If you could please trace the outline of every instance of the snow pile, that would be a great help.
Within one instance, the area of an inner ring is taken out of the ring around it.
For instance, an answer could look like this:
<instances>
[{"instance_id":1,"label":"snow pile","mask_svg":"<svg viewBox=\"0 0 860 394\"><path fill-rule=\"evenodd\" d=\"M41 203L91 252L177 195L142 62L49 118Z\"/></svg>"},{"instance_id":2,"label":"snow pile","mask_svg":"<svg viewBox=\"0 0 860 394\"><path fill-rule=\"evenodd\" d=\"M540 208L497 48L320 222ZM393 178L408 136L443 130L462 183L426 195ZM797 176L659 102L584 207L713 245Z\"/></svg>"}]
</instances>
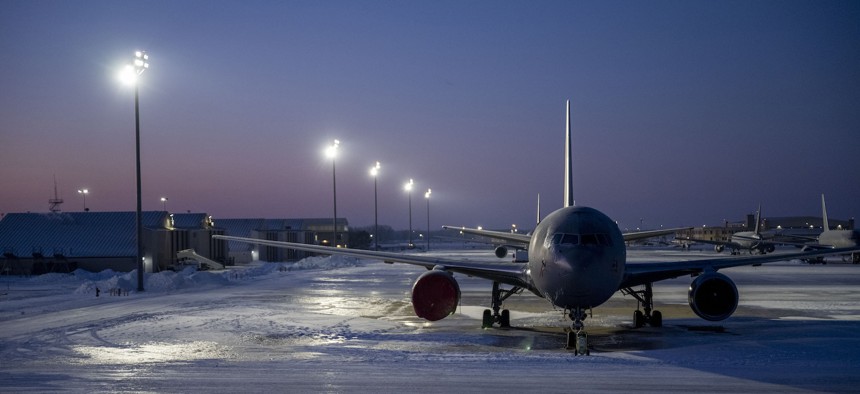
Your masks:
<instances>
[{"instance_id":1,"label":"snow pile","mask_svg":"<svg viewBox=\"0 0 860 394\"><path fill-rule=\"evenodd\" d=\"M359 259L343 256L314 256L305 258L288 267L288 271L318 269L335 269L340 268L361 266Z\"/></svg>"},{"instance_id":2,"label":"snow pile","mask_svg":"<svg viewBox=\"0 0 860 394\"><path fill-rule=\"evenodd\" d=\"M339 256L316 256L303 259L295 263L277 263L259 262L249 267L216 272L198 271L193 267L188 267L179 272L166 271L144 275L144 288L149 292L166 292L208 286L222 286L236 280L258 279L273 275L278 275L289 271L306 270L322 270L361 266L361 261L355 258ZM92 294L98 289L104 292L115 290L126 292L133 292L137 287L137 270L125 273L114 271L110 269L95 273L79 269L70 274L46 274L33 279L36 281L50 283L65 282L80 283L74 294Z\"/></svg>"}]
</instances>

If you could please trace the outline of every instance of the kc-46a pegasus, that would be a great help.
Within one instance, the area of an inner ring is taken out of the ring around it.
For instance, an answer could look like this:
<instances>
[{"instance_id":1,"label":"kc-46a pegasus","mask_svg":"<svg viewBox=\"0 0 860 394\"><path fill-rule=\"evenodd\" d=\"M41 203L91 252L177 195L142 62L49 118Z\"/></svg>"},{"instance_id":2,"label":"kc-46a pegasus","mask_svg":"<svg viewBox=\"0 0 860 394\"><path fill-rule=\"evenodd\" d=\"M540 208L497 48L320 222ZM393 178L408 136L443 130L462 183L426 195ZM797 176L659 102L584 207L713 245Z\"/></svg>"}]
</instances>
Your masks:
<instances>
[{"instance_id":1,"label":"kc-46a pegasus","mask_svg":"<svg viewBox=\"0 0 860 394\"><path fill-rule=\"evenodd\" d=\"M518 264L487 264L399 253L362 250L218 235L213 238L286 248L330 255L340 255L421 266L429 270L417 277L412 289L411 299L416 315L430 321L440 320L454 313L459 304L461 294L455 273L489 280L492 284L491 308L484 312L483 327L510 326L510 313L502 307L503 300L526 290L551 302L555 307L564 309L572 322L567 337L567 347L579 355L589 354L588 341L584 323L588 310L598 307L618 291L634 296L642 307L634 312L634 325L640 327L646 324L657 327L662 325L662 313L653 309L652 283L689 274L694 277L689 289L689 305L698 316L708 321L721 321L732 315L738 304L739 295L735 284L726 276L716 271L724 268L786 260L847 253L858 251L859 247L781 254L685 261L627 264L625 239L615 222L603 213L593 208L573 205L571 186L570 102L568 100L566 114L565 172L565 205L539 222L533 232L520 240L528 242L528 261Z\"/></svg>"}]
</instances>

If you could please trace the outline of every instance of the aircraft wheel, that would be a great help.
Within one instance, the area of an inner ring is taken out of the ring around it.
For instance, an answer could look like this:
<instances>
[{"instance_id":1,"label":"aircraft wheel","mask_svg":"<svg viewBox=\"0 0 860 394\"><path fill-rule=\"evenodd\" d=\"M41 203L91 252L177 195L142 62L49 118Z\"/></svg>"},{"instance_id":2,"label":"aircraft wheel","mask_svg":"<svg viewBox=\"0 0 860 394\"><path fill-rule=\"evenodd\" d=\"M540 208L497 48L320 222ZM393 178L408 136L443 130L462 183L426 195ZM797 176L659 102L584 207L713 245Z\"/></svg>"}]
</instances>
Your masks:
<instances>
[{"instance_id":1,"label":"aircraft wheel","mask_svg":"<svg viewBox=\"0 0 860 394\"><path fill-rule=\"evenodd\" d=\"M653 327L662 327L662 313L659 311L653 311L650 321L650 325Z\"/></svg>"},{"instance_id":2,"label":"aircraft wheel","mask_svg":"<svg viewBox=\"0 0 860 394\"><path fill-rule=\"evenodd\" d=\"M510 328L510 314L509 310L505 309L501 311L500 323L499 321L499 323L501 328Z\"/></svg>"},{"instance_id":3,"label":"aircraft wheel","mask_svg":"<svg viewBox=\"0 0 860 394\"><path fill-rule=\"evenodd\" d=\"M644 314L639 310L636 310L634 313L633 320L633 324L635 328L640 328L644 326L645 324Z\"/></svg>"},{"instance_id":4,"label":"aircraft wheel","mask_svg":"<svg viewBox=\"0 0 860 394\"><path fill-rule=\"evenodd\" d=\"M483 313L482 320L482 328L487 329L485 328L490 328L493 326L494 320L492 315L492 311L488 309L485 309Z\"/></svg>"},{"instance_id":5,"label":"aircraft wheel","mask_svg":"<svg viewBox=\"0 0 860 394\"><path fill-rule=\"evenodd\" d=\"M570 350L575 350L576 346L576 336L574 332L571 331L567 333L567 342L565 348L565 349Z\"/></svg>"}]
</instances>

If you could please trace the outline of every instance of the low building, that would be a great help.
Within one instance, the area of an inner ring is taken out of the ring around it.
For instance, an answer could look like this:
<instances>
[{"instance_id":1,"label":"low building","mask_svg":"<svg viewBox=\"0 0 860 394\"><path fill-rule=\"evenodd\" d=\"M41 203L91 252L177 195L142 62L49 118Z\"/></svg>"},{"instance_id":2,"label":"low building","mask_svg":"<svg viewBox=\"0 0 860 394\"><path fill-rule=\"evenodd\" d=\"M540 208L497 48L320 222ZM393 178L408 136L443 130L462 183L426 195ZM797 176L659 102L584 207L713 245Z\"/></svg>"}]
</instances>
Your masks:
<instances>
[{"instance_id":1,"label":"low building","mask_svg":"<svg viewBox=\"0 0 860 394\"><path fill-rule=\"evenodd\" d=\"M813 216L794 216L792 217L776 217L762 218L759 228L761 232L769 231L784 236L817 237L823 230L823 218ZM677 232L676 239L693 238L714 241L730 241L733 234L742 231L753 231L755 227L755 215L749 214L744 222L724 222L723 225L697 227ZM828 223L831 229L854 229L854 218L847 220L829 219Z\"/></svg>"},{"instance_id":2,"label":"low building","mask_svg":"<svg viewBox=\"0 0 860 394\"><path fill-rule=\"evenodd\" d=\"M6 214L0 222L0 248L3 254L0 264L0 274L29 274L55 271L68 272L76 268L97 271L108 269L119 271L131 271L137 269L136 212L88 212L12 213ZM223 234L223 230L216 228L207 214L179 214L173 215L163 211L142 211L144 271L154 272L170 268L177 260L176 252L185 249L194 249L200 255L216 261L225 261L227 254L225 242L211 240L213 234Z\"/></svg>"},{"instance_id":3,"label":"low building","mask_svg":"<svg viewBox=\"0 0 860 394\"><path fill-rule=\"evenodd\" d=\"M218 219L219 227L223 228L226 235L267 240L324 245L330 245L333 234L333 219L266 219L258 218L256 219ZM289 249L232 241L228 241L227 246L229 253L228 261L235 264L244 264L256 260L272 262L278 262L297 261L312 254ZM344 218L338 218L338 234L339 244L346 244L348 240L348 221Z\"/></svg>"}]
</instances>

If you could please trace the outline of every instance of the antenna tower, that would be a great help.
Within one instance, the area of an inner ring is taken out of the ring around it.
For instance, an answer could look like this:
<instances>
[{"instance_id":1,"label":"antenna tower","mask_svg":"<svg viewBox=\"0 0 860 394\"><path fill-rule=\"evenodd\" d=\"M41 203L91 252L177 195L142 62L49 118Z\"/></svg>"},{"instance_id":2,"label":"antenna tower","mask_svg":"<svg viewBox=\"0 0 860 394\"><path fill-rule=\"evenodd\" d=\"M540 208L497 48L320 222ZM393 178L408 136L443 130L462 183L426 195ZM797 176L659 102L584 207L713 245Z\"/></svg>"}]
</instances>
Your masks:
<instances>
[{"instance_id":1,"label":"antenna tower","mask_svg":"<svg viewBox=\"0 0 860 394\"><path fill-rule=\"evenodd\" d=\"M61 211L60 206L64 201L58 197L56 176L54 174L54 198L48 200L50 207L49 209L51 212L56 213Z\"/></svg>"}]
</instances>

